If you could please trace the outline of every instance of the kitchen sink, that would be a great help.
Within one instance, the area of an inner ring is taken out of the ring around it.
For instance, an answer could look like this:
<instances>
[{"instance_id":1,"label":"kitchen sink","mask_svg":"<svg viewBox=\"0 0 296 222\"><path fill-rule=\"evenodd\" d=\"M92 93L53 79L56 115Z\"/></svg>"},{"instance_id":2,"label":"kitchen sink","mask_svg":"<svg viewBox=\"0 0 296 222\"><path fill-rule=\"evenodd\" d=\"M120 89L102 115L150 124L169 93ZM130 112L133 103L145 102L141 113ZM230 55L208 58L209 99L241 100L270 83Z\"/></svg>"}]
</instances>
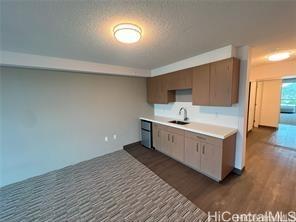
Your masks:
<instances>
[{"instance_id":1,"label":"kitchen sink","mask_svg":"<svg viewBox=\"0 0 296 222\"><path fill-rule=\"evenodd\" d=\"M185 125L190 123L188 122L187 122L176 120L172 120L174 121L169 121L169 123L172 123L180 125Z\"/></svg>"}]
</instances>

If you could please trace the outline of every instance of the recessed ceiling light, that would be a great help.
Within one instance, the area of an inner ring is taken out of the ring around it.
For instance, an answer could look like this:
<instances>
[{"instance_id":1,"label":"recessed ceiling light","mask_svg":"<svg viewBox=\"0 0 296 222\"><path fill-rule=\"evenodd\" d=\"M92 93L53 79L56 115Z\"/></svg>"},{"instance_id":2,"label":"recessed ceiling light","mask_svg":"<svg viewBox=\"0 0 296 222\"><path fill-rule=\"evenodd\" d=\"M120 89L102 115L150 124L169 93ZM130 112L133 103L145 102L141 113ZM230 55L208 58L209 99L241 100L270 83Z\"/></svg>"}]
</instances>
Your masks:
<instances>
[{"instance_id":1,"label":"recessed ceiling light","mask_svg":"<svg viewBox=\"0 0 296 222\"><path fill-rule=\"evenodd\" d=\"M125 23L124 24L120 24L114 27L113 32L115 37L119 42L126 43L128 44L137 42L140 40L142 32L141 28L133 24Z\"/></svg>"},{"instance_id":2,"label":"recessed ceiling light","mask_svg":"<svg viewBox=\"0 0 296 222\"><path fill-rule=\"evenodd\" d=\"M271 61L280 61L286 59L290 57L290 52L279 52L281 53L276 53L269 56L268 55L268 60Z\"/></svg>"}]
</instances>

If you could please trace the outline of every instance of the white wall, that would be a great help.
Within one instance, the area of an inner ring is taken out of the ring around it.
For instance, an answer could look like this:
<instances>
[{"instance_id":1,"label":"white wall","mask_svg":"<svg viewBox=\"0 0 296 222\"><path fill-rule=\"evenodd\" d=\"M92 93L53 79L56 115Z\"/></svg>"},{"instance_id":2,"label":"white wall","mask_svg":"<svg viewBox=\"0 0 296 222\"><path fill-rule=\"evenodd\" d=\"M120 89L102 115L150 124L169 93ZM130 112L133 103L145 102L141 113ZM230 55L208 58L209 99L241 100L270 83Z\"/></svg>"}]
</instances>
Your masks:
<instances>
[{"instance_id":1,"label":"white wall","mask_svg":"<svg viewBox=\"0 0 296 222\"><path fill-rule=\"evenodd\" d=\"M224 126L232 127L236 128L238 124L237 116L238 110L238 105L236 104L231 107L222 107L200 106L193 106L191 102L176 102L168 104L154 104L154 114L158 116L164 116L173 118L182 119L183 117L183 111L181 116L178 114L181 107L185 107L187 109L189 118L190 121L194 121L213 124Z\"/></svg>"},{"instance_id":2,"label":"white wall","mask_svg":"<svg viewBox=\"0 0 296 222\"><path fill-rule=\"evenodd\" d=\"M151 70L151 76L155 76L160 75L167 73L197 66L224 59L234 57L236 56L236 48L231 45L230 45L220 48L192 57L182 60L176 62L168 65L156 68Z\"/></svg>"},{"instance_id":3,"label":"white wall","mask_svg":"<svg viewBox=\"0 0 296 222\"><path fill-rule=\"evenodd\" d=\"M249 47L239 47L236 52L237 57L241 60L240 72L239 103L234 105L231 107L215 107L197 106L193 106L191 102L178 102L162 105L164 104L158 104L154 105L154 114L158 116L165 116L175 118L181 118L178 114L179 109L183 106L188 109L188 115L191 121L195 121L237 128L238 130L237 138L236 151L235 167L239 169L243 168L245 164L245 157L246 135L247 122L248 92L248 86L249 78L248 80L249 64ZM202 56L202 61L207 64L206 59ZM211 58L209 58L209 62L211 61Z\"/></svg>"},{"instance_id":4,"label":"white wall","mask_svg":"<svg viewBox=\"0 0 296 222\"><path fill-rule=\"evenodd\" d=\"M291 77L296 76L296 59L292 59L294 60L286 60L279 62L270 63L254 66L253 65L250 74L250 80L252 81L277 79L281 79L284 77Z\"/></svg>"},{"instance_id":5,"label":"white wall","mask_svg":"<svg viewBox=\"0 0 296 222\"><path fill-rule=\"evenodd\" d=\"M5 66L25 68L35 68L49 70L60 70L77 72L84 73L89 73L118 75L131 76L150 77L150 70L143 69L139 69L130 67L119 66L106 64L90 62L78 60L69 59L54 57L45 56L14 52L6 51L0 51L0 65Z\"/></svg>"},{"instance_id":6,"label":"white wall","mask_svg":"<svg viewBox=\"0 0 296 222\"><path fill-rule=\"evenodd\" d=\"M2 111L1 115L2 139L0 150L1 157L0 162L0 186L8 184L92 158L121 149L123 145L135 142L140 140L140 131L139 116L153 114L153 108L146 103L146 79L142 78L105 75L93 75L82 73L76 73L56 71L37 70L20 68L5 68L1 67L0 74L2 83L0 91ZM113 134L117 134L117 140L112 139ZM109 142L104 141L105 136L109 136Z\"/></svg>"}]
</instances>

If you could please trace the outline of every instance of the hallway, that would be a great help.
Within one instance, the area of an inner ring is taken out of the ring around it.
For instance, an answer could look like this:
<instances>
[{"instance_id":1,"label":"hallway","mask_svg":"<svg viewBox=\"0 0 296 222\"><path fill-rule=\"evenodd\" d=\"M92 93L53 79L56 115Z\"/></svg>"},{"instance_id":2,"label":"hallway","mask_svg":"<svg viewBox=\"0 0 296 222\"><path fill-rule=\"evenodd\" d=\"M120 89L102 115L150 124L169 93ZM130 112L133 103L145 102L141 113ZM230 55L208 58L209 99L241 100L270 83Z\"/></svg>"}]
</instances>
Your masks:
<instances>
[{"instance_id":1,"label":"hallway","mask_svg":"<svg viewBox=\"0 0 296 222\"><path fill-rule=\"evenodd\" d=\"M257 128L253 128L252 132L249 133L247 139L248 137L248 142L252 143L255 142L260 142L275 146L281 147L284 148L295 149L296 151L296 126L292 125L283 124L279 124L279 128L276 130L271 128L263 127Z\"/></svg>"}]
</instances>

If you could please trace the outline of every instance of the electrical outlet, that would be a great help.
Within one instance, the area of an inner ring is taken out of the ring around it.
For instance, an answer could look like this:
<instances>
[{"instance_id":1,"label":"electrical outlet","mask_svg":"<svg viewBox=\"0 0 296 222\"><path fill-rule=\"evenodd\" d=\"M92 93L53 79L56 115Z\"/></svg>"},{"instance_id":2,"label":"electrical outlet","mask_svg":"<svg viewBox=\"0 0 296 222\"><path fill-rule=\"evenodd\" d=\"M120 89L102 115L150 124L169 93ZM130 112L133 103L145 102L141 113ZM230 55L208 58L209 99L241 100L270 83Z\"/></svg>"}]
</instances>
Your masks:
<instances>
[{"instance_id":1,"label":"electrical outlet","mask_svg":"<svg viewBox=\"0 0 296 222\"><path fill-rule=\"evenodd\" d=\"M106 135L105 140L105 142L108 142L108 137Z\"/></svg>"},{"instance_id":2,"label":"electrical outlet","mask_svg":"<svg viewBox=\"0 0 296 222\"><path fill-rule=\"evenodd\" d=\"M113 134L113 139L116 140L117 139L117 135L115 134Z\"/></svg>"}]
</instances>

